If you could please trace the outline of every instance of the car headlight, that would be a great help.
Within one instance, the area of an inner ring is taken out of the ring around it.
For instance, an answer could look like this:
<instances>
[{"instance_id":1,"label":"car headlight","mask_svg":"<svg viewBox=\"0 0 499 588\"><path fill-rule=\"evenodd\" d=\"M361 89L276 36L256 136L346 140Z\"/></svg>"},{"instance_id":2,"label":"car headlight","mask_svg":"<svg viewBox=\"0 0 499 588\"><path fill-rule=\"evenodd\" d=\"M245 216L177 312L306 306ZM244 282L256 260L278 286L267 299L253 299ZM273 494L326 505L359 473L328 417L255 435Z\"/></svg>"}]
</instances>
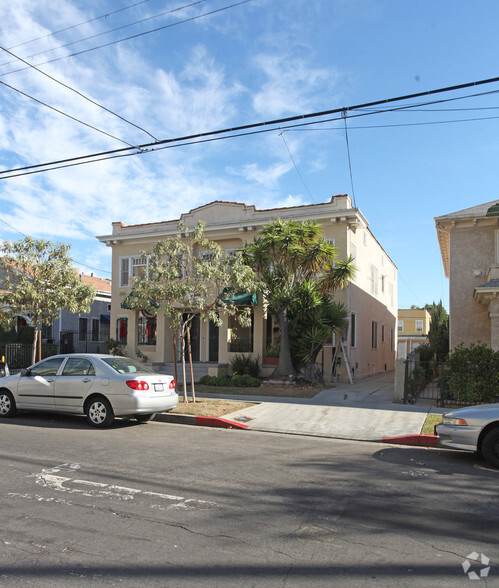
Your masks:
<instances>
[{"instance_id":1,"label":"car headlight","mask_svg":"<svg viewBox=\"0 0 499 588\"><path fill-rule=\"evenodd\" d=\"M466 420L461 418L457 418L452 416L448 416L444 415L442 419L442 423L445 425L458 426L467 426L468 424Z\"/></svg>"}]
</instances>

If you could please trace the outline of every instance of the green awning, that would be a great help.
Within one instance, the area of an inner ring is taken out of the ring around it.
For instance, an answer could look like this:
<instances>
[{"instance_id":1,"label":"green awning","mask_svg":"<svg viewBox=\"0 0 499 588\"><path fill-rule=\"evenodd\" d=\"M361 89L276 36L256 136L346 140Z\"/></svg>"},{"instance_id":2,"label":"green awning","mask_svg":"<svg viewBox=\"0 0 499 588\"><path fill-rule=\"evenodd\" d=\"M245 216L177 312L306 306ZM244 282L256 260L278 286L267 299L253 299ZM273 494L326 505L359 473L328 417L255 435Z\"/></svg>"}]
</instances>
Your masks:
<instances>
[{"instance_id":1,"label":"green awning","mask_svg":"<svg viewBox=\"0 0 499 588\"><path fill-rule=\"evenodd\" d=\"M225 288L220 296L221 300L226 304L232 304L236 306L257 306L258 302L257 297L257 293L238 292L234 292L229 296L226 295L233 290L229 288Z\"/></svg>"},{"instance_id":2,"label":"green awning","mask_svg":"<svg viewBox=\"0 0 499 588\"><path fill-rule=\"evenodd\" d=\"M141 308L137 305L135 295L133 289L124 299L121 303L121 308L129 310ZM157 308L158 305L153 302L150 302L150 307L155 308Z\"/></svg>"}]
</instances>

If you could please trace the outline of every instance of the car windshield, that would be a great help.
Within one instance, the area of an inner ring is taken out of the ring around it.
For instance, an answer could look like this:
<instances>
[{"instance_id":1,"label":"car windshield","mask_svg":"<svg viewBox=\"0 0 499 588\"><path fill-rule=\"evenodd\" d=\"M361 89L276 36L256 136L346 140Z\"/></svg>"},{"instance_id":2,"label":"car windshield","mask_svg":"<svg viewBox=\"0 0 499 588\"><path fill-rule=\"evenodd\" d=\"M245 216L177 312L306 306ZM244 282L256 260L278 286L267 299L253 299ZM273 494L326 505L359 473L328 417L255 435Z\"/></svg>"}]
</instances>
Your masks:
<instances>
[{"instance_id":1,"label":"car windshield","mask_svg":"<svg viewBox=\"0 0 499 588\"><path fill-rule=\"evenodd\" d=\"M110 366L116 371L121 374L134 374L141 373L152 374L156 374L156 372L137 361L129 358L121 357L113 357L109 358L102 358L102 360Z\"/></svg>"}]
</instances>

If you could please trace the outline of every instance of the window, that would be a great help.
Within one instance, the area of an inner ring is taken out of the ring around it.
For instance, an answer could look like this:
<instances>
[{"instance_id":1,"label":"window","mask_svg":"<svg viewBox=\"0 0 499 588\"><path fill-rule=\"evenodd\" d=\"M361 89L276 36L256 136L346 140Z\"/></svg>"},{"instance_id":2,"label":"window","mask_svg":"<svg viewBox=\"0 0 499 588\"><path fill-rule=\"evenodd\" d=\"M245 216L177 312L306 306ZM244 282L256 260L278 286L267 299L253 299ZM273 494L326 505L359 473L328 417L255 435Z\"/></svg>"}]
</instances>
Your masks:
<instances>
[{"instance_id":1,"label":"window","mask_svg":"<svg viewBox=\"0 0 499 588\"><path fill-rule=\"evenodd\" d=\"M95 370L92 364L89 360L81 358L69 358L66 363L63 370L62 375L65 376L95 376Z\"/></svg>"},{"instance_id":2,"label":"window","mask_svg":"<svg viewBox=\"0 0 499 588\"><path fill-rule=\"evenodd\" d=\"M254 315L252 310L251 315L251 325L247 327L244 327L240 325L235 316L229 316L229 326L228 335L229 337L228 352L252 352L253 350Z\"/></svg>"},{"instance_id":3,"label":"window","mask_svg":"<svg viewBox=\"0 0 499 588\"><path fill-rule=\"evenodd\" d=\"M419 320L419 319L415 321L415 326L416 332L423 332L423 320Z\"/></svg>"},{"instance_id":4,"label":"window","mask_svg":"<svg viewBox=\"0 0 499 588\"><path fill-rule=\"evenodd\" d=\"M357 327L356 322L356 315L355 313L351 313L350 328L350 344L352 348L356 347L356 331Z\"/></svg>"},{"instance_id":5,"label":"window","mask_svg":"<svg viewBox=\"0 0 499 588\"><path fill-rule=\"evenodd\" d=\"M92 331L91 340L94 342L99 341L99 333L100 321L97 319L92 319Z\"/></svg>"},{"instance_id":6,"label":"window","mask_svg":"<svg viewBox=\"0 0 499 588\"><path fill-rule=\"evenodd\" d=\"M398 332L403 332L404 330L404 321L402 320L398 320Z\"/></svg>"},{"instance_id":7,"label":"window","mask_svg":"<svg viewBox=\"0 0 499 588\"><path fill-rule=\"evenodd\" d=\"M371 293L375 295L379 294L378 293L378 269L373 265L371 265Z\"/></svg>"},{"instance_id":8,"label":"window","mask_svg":"<svg viewBox=\"0 0 499 588\"><path fill-rule=\"evenodd\" d=\"M79 320L79 333L78 340L81 341L86 341L87 339L88 325L88 319L86 318L80 317Z\"/></svg>"},{"instance_id":9,"label":"window","mask_svg":"<svg viewBox=\"0 0 499 588\"><path fill-rule=\"evenodd\" d=\"M120 263L120 274L119 281L120 287L127 287L129 284L129 258L121 258Z\"/></svg>"},{"instance_id":10,"label":"window","mask_svg":"<svg viewBox=\"0 0 499 588\"><path fill-rule=\"evenodd\" d=\"M393 351L394 349L394 330L392 327L390 330L390 350Z\"/></svg>"},{"instance_id":11,"label":"window","mask_svg":"<svg viewBox=\"0 0 499 588\"><path fill-rule=\"evenodd\" d=\"M382 325L381 330L381 342L384 342L385 340L385 325Z\"/></svg>"},{"instance_id":12,"label":"window","mask_svg":"<svg viewBox=\"0 0 499 588\"><path fill-rule=\"evenodd\" d=\"M357 256L357 246L355 244L351 244L351 257L355 260Z\"/></svg>"},{"instance_id":13,"label":"window","mask_svg":"<svg viewBox=\"0 0 499 588\"><path fill-rule=\"evenodd\" d=\"M120 261L120 272L119 281L120 287L128 287L130 284L130 275L134 277L141 276L145 276L148 268L148 258L145 256L134 256L132 257L123 257Z\"/></svg>"},{"instance_id":14,"label":"window","mask_svg":"<svg viewBox=\"0 0 499 588\"><path fill-rule=\"evenodd\" d=\"M378 324L376 321L372 321L372 340L371 345L372 349L377 349L378 347Z\"/></svg>"},{"instance_id":15,"label":"window","mask_svg":"<svg viewBox=\"0 0 499 588\"><path fill-rule=\"evenodd\" d=\"M128 320L127 317L118 317L117 322L117 330L116 337L119 342L123 344L127 344L127 332L128 328L127 324Z\"/></svg>"},{"instance_id":16,"label":"window","mask_svg":"<svg viewBox=\"0 0 499 588\"><path fill-rule=\"evenodd\" d=\"M139 315L138 322L138 345L156 345L157 323L156 316L150 316L146 315L142 310Z\"/></svg>"},{"instance_id":17,"label":"window","mask_svg":"<svg viewBox=\"0 0 499 588\"><path fill-rule=\"evenodd\" d=\"M31 371L31 375L48 376L56 376L61 365L65 358L60 357L58 358L50 358L43 361L34 367Z\"/></svg>"}]
</instances>

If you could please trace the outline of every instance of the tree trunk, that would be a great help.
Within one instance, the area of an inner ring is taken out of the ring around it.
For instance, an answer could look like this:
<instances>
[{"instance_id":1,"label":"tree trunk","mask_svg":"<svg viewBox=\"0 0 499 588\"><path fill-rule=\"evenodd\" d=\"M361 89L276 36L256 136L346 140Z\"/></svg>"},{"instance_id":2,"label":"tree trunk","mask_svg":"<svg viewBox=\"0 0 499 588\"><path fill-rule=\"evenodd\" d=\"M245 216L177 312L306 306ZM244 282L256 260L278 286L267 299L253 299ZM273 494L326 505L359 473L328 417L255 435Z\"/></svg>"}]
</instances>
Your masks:
<instances>
[{"instance_id":1,"label":"tree trunk","mask_svg":"<svg viewBox=\"0 0 499 588\"><path fill-rule=\"evenodd\" d=\"M191 346L190 331L190 327L191 326L187 327L187 337L188 353L190 370L191 382L191 388L192 400L194 403L196 402L195 393L194 377L193 372L192 355Z\"/></svg>"},{"instance_id":2,"label":"tree trunk","mask_svg":"<svg viewBox=\"0 0 499 588\"><path fill-rule=\"evenodd\" d=\"M33 341L32 358L31 365L33 365L36 361L36 352L37 348L38 336L39 331L37 326L35 324L34 327L34 336Z\"/></svg>"},{"instance_id":3,"label":"tree trunk","mask_svg":"<svg viewBox=\"0 0 499 588\"><path fill-rule=\"evenodd\" d=\"M186 377L185 352L185 340L184 331L182 328L181 335L181 355L183 382L183 400L186 404L188 400L187 398Z\"/></svg>"},{"instance_id":4,"label":"tree trunk","mask_svg":"<svg viewBox=\"0 0 499 588\"><path fill-rule=\"evenodd\" d=\"M272 375L273 378L295 379L296 375L296 371L293 365L290 348L287 311L286 309L279 312L277 316L280 329L280 350L278 363L274 372Z\"/></svg>"}]
</instances>

